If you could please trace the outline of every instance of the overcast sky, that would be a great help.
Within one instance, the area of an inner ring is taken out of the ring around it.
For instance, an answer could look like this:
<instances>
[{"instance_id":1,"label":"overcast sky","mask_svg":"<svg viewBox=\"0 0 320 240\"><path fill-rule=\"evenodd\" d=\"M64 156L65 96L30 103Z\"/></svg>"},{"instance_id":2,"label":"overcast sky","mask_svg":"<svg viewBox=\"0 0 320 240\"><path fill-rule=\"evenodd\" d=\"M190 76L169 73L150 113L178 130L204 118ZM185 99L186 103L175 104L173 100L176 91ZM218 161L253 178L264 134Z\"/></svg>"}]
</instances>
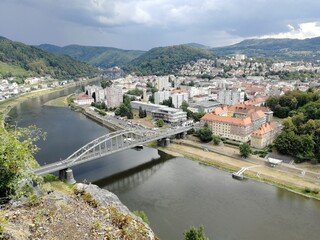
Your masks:
<instances>
[{"instance_id":1,"label":"overcast sky","mask_svg":"<svg viewBox=\"0 0 320 240\"><path fill-rule=\"evenodd\" d=\"M0 0L0 35L16 41L34 45L48 43L63 46L70 44L116 47L126 49L136 49L147 50L154 47L194 42L199 43L213 47L230 45L248 38L266 37L283 38L307 38L320 36L320 0L315 0Z\"/></svg>"}]
</instances>

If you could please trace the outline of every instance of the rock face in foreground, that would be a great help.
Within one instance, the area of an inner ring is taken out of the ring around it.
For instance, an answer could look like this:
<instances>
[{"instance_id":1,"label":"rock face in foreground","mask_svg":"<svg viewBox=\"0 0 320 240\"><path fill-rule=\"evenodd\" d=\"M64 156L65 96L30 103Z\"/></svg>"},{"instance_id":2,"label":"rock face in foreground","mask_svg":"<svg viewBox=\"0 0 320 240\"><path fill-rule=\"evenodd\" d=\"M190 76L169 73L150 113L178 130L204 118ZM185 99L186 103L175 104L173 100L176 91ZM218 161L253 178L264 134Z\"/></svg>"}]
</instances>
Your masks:
<instances>
[{"instance_id":1,"label":"rock face in foreground","mask_svg":"<svg viewBox=\"0 0 320 240\"><path fill-rule=\"evenodd\" d=\"M116 195L106 190L101 189L94 185L76 184L73 191L68 192L54 191L46 195L39 198L30 199L24 204L17 207L9 207L0 211L0 222L4 230L3 239L15 239L19 240L28 239L46 239L50 240L57 239L82 239L86 240L99 239L130 239L149 240L157 239L148 225L129 211L120 201Z\"/></svg>"}]
</instances>

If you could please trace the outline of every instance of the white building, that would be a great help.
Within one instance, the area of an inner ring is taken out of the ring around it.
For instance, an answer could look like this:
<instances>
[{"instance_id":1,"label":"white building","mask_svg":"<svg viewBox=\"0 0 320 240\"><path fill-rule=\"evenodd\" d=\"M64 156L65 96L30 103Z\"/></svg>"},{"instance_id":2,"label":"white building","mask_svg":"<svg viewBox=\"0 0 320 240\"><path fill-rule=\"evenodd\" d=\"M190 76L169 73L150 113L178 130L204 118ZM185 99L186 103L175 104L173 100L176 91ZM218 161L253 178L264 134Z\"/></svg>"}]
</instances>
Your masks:
<instances>
[{"instance_id":1,"label":"white building","mask_svg":"<svg viewBox=\"0 0 320 240\"><path fill-rule=\"evenodd\" d=\"M217 102L211 101L201 101L203 102L190 103L188 109L192 111L193 112L200 112L209 113L214 112L212 111L218 107L221 107L221 104Z\"/></svg>"},{"instance_id":2,"label":"white building","mask_svg":"<svg viewBox=\"0 0 320 240\"><path fill-rule=\"evenodd\" d=\"M244 101L244 92L236 90L221 90L223 91L219 91L217 97L217 101L224 105L234 105L236 104Z\"/></svg>"},{"instance_id":3,"label":"white building","mask_svg":"<svg viewBox=\"0 0 320 240\"><path fill-rule=\"evenodd\" d=\"M182 106L183 101L184 101L188 102L188 98L189 94L187 93L186 93L180 92L182 93L175 93L171 95L172 101L173 104L175 108L180 108L181 104Z\"/></svg>"},{"instance_id":4,"label":"white building","mask_svg":"<svg viewBox=\"0 0 320 240\"><path fill-rule=\"evenodd\" d=\"M163 102L164 100L168 100L170 96L170 92L168 91L157 91L159 92L155 92L154 95L154 102L155 104L159 104Z\"/></svg>"},{"instance_id":5,"label":"white building","mask_svg":"<svg viewBox=\"0 0 320 240\"><path fill-rule=\"evenodd\" d=\"M112 107L112 108L120 106L123 101L123 97L122 88L117 86L114 86L108 87L104 89L102 87L98 86L86 86L85 89L85 93L95 99L95 102L105 102L108 107Z\"/></svg>"},{"instance_id":6,"label":"white building","mask_svg":"<svg viewBox=\"0 0 320 240\"><path fill-rule=\"evenodd\" d=\"M169 76L158 76L156 79L155 83L155 87L160 91L164 90L168 90L171 86L171 84L169 82Z\"/></svg>"},{"instance_id":7,"label":"white building","mask_svg":"<svg viewBox=\"0 0 320 240\"><path fill-rule=\"evenodd\" d=\"M109 108L114 108L120 106L123 101L123 95L122 90L120 87L116 87L110 86L112 87L107 87L105 88L106 104Z\"/></svg>"},{"instance_id":8,"label":"white building","mask_svg":"<svg viewBox=\"0 0 320 240\"><path fill-rule=\"evenodd\" d=\"M175 125L179 125L181 124L187 120L187 113L182 111L182 110L166 107L163 107L156 110L152 111L152 115L155 120L160 119L161 119L166 122Z\"/></svg>"},{"instance_id":9,"label":"white building","mask_svg":"<svg viewBox=\"0 0 320 240\"><path fill-rule=\"evenodd\" d=\"M157 109L165 107L164 105L155 104L142 102L140 101L131 101L131 107L134 109L139 109L141 106L142 110L146 110L148 112L152 112L153 110L157 110Z\"/></svg>"}]
</instances>

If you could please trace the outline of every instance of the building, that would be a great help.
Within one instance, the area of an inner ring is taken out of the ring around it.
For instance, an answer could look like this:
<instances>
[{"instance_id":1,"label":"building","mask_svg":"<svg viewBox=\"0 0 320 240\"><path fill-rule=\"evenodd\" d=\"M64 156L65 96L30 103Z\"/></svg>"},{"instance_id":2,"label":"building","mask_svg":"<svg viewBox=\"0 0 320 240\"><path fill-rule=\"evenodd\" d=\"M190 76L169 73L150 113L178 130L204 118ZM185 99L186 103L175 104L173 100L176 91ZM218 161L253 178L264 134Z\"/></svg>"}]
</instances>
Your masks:
<instances>
[{"instance_id":1,"label":"building","mask_svg":"<svg viewBox=\"0 0 320 240\"><path fill-rule=\"evenodd\" d=\"M221 104L217 102L213 101L202 101L194 103L189 103L189 105L188 109L193 112L200 112L209 113L214 111L217 107L221 107Z\"/></svg>"},{"instance_id":2,"label":"building","mask_svg":"<svg viewBox=\"0 0 320 240\"><path fill-rule=\"evenodd\" d=\"M107 106L112 108L120 106L123 101L123 97L122 88L118 86L105 87L107 88L103 89L102 87L93 85L94 86L86 86L85 89L85 93L93 98L95 102L104 102Z\"/></svg>"},{"instance_id":3,"label":"building","mask_svg":"<svg viewBox=\"0 0 320 240\"><path fill-rule=\"evenodd\" d=\"M182 111L182 110L166 107L162 107L152 111L152 115L155 120L161 119L165 122L175 125L179 125L186 121L187 119L187 113Z\"/></svg>"},{"instance_id":4,"label":"building","mask_svg":"<svg viewBox=\"0 0 320 240\"><path fill-rule=\"evenodd\" d=\"M79 94L75 99L74 102L75 103L79 105L90 105L93 101L94 103L94 99L90 96L84 93Z\"/></svg>"},{"instance_id":5,"label":"building","mask_svg":"<svg viewBox=\"0 0 320 240\"><path fill-rule=\"evenodd\" d=\"M103 88L99 86L94 86L96 85L90 86L90 85L85 87L85 93L90 96L93 97L95 102L104 102L105 100L105 92Z\"/></svg>"},{"instance_id":6,"label":"building","mask_svg":"<svg viewBox=\"0 0 320 240\"><path fill-rule=\"evenodd\" d=\"M142 110L146 110L147 112L151 112L160 108L166 107L167 106L156 104L148 103L137 101L131 101L131 106L133 109L137 109L138 110L141 106Z\"/></svg>"},{"instance_id":7,"label":"building","mask_svg":"<svg viewBox=\"0 0 320 240\"><path fill-rule=\"evenodd\" d=\"M242 142L246 142L250 141L250 137L252 132L252 127L253 125L251 120L250 117L244 118L238 118L223 116L216 115L213 113L206 113L203 118L202 116L201 122L202 124L207 123L213 134L225 138Z\"/></svg>"},{"instance_id":8,"label":"building","mask_svg":"<svg viewBox=\"0 0 320 240\"><path fill-rule=\"evenodd\" d=\"M106 103L107 107L112 108L119 107L123 102L123 95L121 87L116 87L110 86L112 87L106 87L105 90Z\"/></svg>"},{"instance_id":9,"label":"building","mask_svg":"<svg viewBox=\"0 0 320 240\"><path fill-rule=\"evenodd\" d=\"M250 141L252 133L259 129L264 125L271 121L273 116L273 112L269 109L265 107L256 106L252 105L245 105L244 103L240 103L235 105L215 108L212 113L205 114L201 121L202 124L207 123L211 129L213 133L222 137L242 142L246 142ZM263 141L269 142L274 140L274 138L267 138L266 136L267 140L264 139ZM281 130L277 127L274 132L278 132Z\"/></svg>"},{"instance_id":10,"label":"building","mask_svg":"<svg viewBox=\"0 0 320 240\"><path fill-rule=\"evenodd\" d=\"M236 90L221 90L223 91L219 91L217 95L217 101L224 105L233 105L244 101L244 92Z\"/></svg>"},{"instance_id":11,"label":"building","mask_svg":"<svg viewBox=\"0 0 320 240\"><path fill-rule=\"evenodd\" d=\"M188 103L188 99L189 95L187 92L181 92L177 93L173 93L171 96L172 100L172 104L173 104L175 108L180 108L180 107L184 101Z\"/></svg>"},{"instance_id":12,"label":"building","mask_svg":"<svg viewBox=\"0 0 320 240\"><path fill-rule=\"evenodd\" d=\"M158 76L155 81L155 86L158 90L162 91L163 90L168 90L171 86L171 84L169 82L169 76Z\"/></svg>"},{"instance_id":13,"label":"building","mask_svg":"<svg viewBox=\"0 0 320 240\"><path fill-rule=\"evenodd\" d=\"M251 138L251 146L256 148L261 149L267 146L272 143L279 134L282 128L282 126L280 123L276 122L273 121L273 122L266 123L264 124L258 129L252 133Z\"/></svg>"},{"instance_id":14,"label":"building","mask_svg":"<svg viewBox=\"0 0 320 240\"><path fill-rule=\"evenodd\" d=\"M163 102L164 100L168 100L170 96L170 92L168 91L157 91L159 92L155 92L154 95L154 102L155 104L159 104Z\"/></svg>"}]
</instances>

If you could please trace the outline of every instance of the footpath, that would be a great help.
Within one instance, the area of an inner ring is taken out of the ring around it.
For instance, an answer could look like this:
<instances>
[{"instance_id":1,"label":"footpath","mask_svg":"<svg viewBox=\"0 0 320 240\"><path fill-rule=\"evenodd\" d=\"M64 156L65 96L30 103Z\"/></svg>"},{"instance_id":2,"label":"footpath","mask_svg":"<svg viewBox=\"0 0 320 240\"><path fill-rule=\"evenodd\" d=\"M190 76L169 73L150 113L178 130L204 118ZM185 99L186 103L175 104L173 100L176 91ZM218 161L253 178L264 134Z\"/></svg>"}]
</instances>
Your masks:
<instances>
[{"instance_id":1,"label":"footpath","mask_svg":"<svg viewBox=\"0 0 320 240\"><path fill-rule=\"evenodd\" d=\"M236 172L243 168L249 168L244 172L245 176L286 188L299 193L303 193L307 188L316 191L314 192L320 191L320 172L309 171L309 170L288 164L283 163L275 167L271 167L265 158L261 158L253 155L246 159L240 157L238 149L226 146L215 146L211 144L204 144L186 139L180 139L178 140L174 140L172 144L167 148L169 151L178 153L192 159L198 160L232 172ZM315 198L320 198L319 194L315 193Z\"/></svg>"}]
</instances>

